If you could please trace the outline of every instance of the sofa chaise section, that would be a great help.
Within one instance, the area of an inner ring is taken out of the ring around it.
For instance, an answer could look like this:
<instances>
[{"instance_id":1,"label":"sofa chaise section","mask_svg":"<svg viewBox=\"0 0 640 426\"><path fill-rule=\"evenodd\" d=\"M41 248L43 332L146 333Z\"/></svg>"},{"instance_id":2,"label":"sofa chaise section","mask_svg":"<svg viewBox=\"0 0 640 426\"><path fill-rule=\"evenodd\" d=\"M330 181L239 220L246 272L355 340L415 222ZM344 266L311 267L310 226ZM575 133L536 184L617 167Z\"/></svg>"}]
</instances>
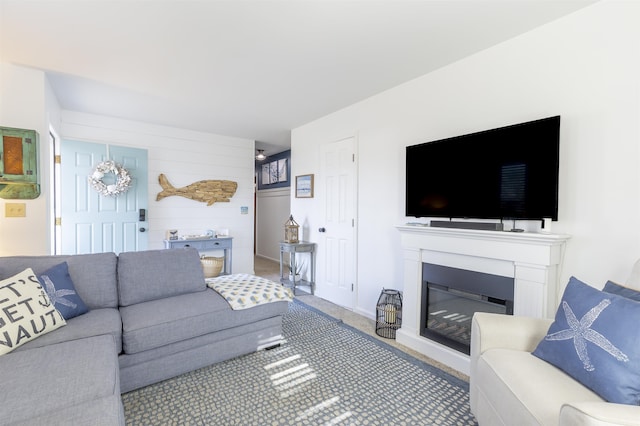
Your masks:
<instances>
[{"instance_id":1,"label":"sofa chaise section","mask_svg":"<svg viewBox=\"0 0 640 426\"><path fill-rule=\"evenodd\" d=\"M46 424L51 425L87 424L96 425L124 425L124 413L121 400L116 343L113 335L102 335L9 353L2 356L0 364L0 420L1 424L24 425Z\"/></svg>"}]
</instances>

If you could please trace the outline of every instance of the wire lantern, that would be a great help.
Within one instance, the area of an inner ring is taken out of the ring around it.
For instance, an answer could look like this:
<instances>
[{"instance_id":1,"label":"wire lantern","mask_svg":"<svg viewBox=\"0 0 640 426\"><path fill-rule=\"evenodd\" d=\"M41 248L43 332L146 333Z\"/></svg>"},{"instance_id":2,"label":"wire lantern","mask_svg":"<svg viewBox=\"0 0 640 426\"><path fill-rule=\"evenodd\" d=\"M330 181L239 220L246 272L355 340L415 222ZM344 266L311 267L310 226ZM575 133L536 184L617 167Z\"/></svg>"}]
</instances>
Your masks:
<instances>
[{"instance_id":1,"label":"wire lantern","mask_svg":"<svg viewBox=\"0 0 640 426\"><path fill-rule=\"evenodd\" d=\"M402 321L402 295L400 291L391 289L383 289L376 305L376 334L385 338L395 339L397 330L401 327Z\"/></svg>"}]
</instances>

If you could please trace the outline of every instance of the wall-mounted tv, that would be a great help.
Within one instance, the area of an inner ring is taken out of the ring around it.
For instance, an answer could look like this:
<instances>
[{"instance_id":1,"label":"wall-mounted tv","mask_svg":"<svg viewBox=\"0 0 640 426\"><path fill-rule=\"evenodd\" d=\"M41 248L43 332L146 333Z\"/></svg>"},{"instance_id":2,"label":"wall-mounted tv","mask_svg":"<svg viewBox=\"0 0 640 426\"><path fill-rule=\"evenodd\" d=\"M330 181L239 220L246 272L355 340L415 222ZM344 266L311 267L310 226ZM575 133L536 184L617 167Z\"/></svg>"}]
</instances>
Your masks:
<instances>
[{"instance_id":1,"label":"wall-mounted tv","mask_svg":"<svg viewBox=\"0 0 640 426\"><path fill-rule=\"evenodd\" d=\"M419 217L487 219L525 219L534 220L546 218L558 220L558 182L560 115L538 120L406 147L406 216Z\"/></svg>"}]
</instances>

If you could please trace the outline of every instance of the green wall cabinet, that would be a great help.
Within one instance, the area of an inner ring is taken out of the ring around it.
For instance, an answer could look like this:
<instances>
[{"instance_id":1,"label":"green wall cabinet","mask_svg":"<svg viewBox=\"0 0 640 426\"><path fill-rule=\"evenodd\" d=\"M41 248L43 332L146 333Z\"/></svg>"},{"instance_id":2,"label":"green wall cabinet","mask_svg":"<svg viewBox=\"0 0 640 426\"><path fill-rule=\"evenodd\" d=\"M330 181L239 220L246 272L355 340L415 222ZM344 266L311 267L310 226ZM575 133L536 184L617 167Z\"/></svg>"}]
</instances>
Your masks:
<instances>
[{"instance_id":1,"label":"green wall cabinet","mask_svg":"<svg viewBox=\"0 0 640 426\"><path fill-rule=\"evenodd\" d=\"M38 146L38 133L34 130L0 127L0 198L7 199L36 199L40 194L40 186L38 182L38 164L37 160Z\"/></svg>"}]
</instances>

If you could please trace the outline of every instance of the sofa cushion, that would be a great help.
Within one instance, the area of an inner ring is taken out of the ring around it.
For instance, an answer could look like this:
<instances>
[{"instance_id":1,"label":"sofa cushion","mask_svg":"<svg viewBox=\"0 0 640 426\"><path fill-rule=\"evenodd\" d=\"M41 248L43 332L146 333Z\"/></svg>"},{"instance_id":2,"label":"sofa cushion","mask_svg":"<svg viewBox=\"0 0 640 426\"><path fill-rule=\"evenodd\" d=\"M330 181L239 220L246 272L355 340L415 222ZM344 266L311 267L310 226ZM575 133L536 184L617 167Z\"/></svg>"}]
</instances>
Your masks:
<instances>
[{"instance_id":1,"label":"sofa cushion","mask_svg":"<svg viewBox=\"0 0 640 426\"><path fill-rule=\"evenodd\" d=\"M611 281L607 281L603 289L604 292L615 294L625 297L632 300L639 301L640 303L640 291L635 290L615 283Z\"/></svg>"},{"instance_id":2,"label":"sofa cushion","mask_svg":"<svg viewBox=\"0 0 640 426\"><path fill-rule=\"evenodd\" d=\"M54 306L58 310L65 320L67 320L82 314L86 313L88 309L75 290L75 286L69 274L67 262L63 262L53 267L38 275L38 279L42 285Z\"/></svg>"},{"instance_id":3,"label":"sofa cushion","mask_svg":"<svg viewBox=\"0 0 640 426\"><path fill-rule=\"evenodd\" d=\"M31 268L38 276L50 268L63 262L67 262L70 276L79 295L89 309L106 308L117 308L118 304L116 266L117 258L114 253L94 253L96 254L44 256L24 256L0 257L0 279L13 275L27 268Z\"/></svg>"},{"instance_id":4,"label":"sofa cushion","mask_svg":"<svg viewBox=\"0 0 640 426\"><path fill-rule=\"evenodd\" d=\"M288 306L286 302L279 302L260 305L250 309L238 311L232 310L227 302L218 294L212 290L208 289L203 292L185 294L120 308L123 325L123 349L125 353L132 354L200 336L217 331L252 323L256 321L281 315L285 312Z\"/></svg>"},{"instance_id":5,"label":"sofa cushion","mask_svg":"<svg viewBox=\"0 0 640 426\"><path fill-rule=\"evenodd\" d=\"M174 343L167 344L157 348L131 354L127 353L122 353L119 357L120 369L131 367L156 360L165 358L180 353L187 353L206 345L210 345L214 344L225 345L224 341L242 336L260 335L260 341L253 341L254 351L275 345L282 342L282 316L277 316L210 333L189 339L185 339ZM231 348L225 346L219 348L220 355L224 356ZM121 376L121 384L129 379Z\"/></svg>"},{"instance_id":6,"label":"sofa cushion","mask_svg":"<svg viewBox=\"0 0 640 426\"><path fill-rule=\"evenodd\" d=\"M282 318L278 316L245 325L219 331L135 354L123 354L119 356L121 385L121 389L123 393L200 368L269 347L282 342Z\"/></svg>"},{"instance_id":7,"label":"sofa cushion","mask_svg":"<svg viewBox=\"0 0 640 426\"><path fill-rule=\"evenodd\" d=\"M44 291L34 272L29 267L22 272L6 279L0 281L0 355L8 353L29 341L65 325L65 320L55 308Z\"/></svg>"},{"instance_id":8,"label":"sofa cushion","mask_svg":"<svg viewBox=\"0 0 640 426\"><path fill-rule=\"evenodd\" d=\"M122 324L119 311L113 308L105 308L91 310L85 314L66 321L66 326L60 328L39 338L29 342L17 349L17 351L27 350L32 348L45 346L72 340L102 335L111 335L115 338L117 354L122 351Z\"/></svg>"},{"instance_id":9,"label":"sofa cushion","mask_svg":"<svg viewBox=\"0 0 640 426\"><path fill-rule=\"evenodd\" d=\"M51 424L50 422L38 423L32 419L46 417L47 413L58 413L62 411L71 411L76 412L86 405L90 407L96 403L104 408L97 416L80 423L70 422L66 424L98 424L103 418L116 420L122 415L116 410L122 410L120 399L119 369L113 336L104 335L85 339L80 339L58 344L3 355L0 365L0 422L4 424ZM104 424L119 424L111 421ZM107 399L109 404L101 403Z\"/></svg>"},{"instance_id":10,"label":"sofa cushion","mask_svg":"<svg viewBox=\"0 0 640 426\"><path fill-rule=\"evenodd\" d=\"M118 260L118 274L119 300L120 306L129 306L135 304L193 292L198 292L206 290L204 275L197 250L193 248L179 248L181 249L152 250L137 252L128 252L120 253Z\"/></svg>"},{"instance_id":11,"label":"sofa cushion","mask_svg":"<svg viewBox=\"0 0 640 426\"><path fill-rule=\"evenodd\" d=\"M636 405L640 404L640 345L636 344L640 336L637 324L640 324L640 303L615 294L600 291L571 276L563 296L554 321L550 327L548 333L533 352L534 355L558 367L605 399L610 402Z\"/></svg>"}]
</instances>

